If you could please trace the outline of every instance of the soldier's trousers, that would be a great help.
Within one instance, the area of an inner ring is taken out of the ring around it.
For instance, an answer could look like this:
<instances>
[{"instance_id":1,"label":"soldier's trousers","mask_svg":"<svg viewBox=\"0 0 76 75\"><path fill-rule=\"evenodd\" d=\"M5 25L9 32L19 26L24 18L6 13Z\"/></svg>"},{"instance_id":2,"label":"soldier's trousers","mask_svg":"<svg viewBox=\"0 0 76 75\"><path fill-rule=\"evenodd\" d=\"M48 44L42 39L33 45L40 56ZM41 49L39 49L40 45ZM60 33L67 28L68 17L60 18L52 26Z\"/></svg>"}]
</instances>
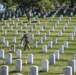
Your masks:
<instances>
[{"instance_id":1,"label":"soldier's trousers","mask_svg":"<svg viewBox=\"0 0 76 75\"><path fill-rule=\"evenodd\" d=\"M25 42L24 45L24 50L26 50L26 47L30 50L29 42Z\"/></svg>"}]
</instances>

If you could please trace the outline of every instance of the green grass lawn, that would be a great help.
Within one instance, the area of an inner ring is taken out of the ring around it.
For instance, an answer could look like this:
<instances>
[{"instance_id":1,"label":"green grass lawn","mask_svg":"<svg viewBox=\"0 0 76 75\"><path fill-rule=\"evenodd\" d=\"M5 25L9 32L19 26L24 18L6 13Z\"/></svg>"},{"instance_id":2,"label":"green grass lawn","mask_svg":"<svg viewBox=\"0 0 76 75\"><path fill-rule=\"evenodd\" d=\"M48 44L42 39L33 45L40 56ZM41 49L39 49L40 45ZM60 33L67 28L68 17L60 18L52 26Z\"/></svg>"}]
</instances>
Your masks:
<instances>
[{"instance_id":1,"label":"green grass lawn","mask_svg":"<svg viewBox=\"0 0 76 75\"><path fill-rule=\"evenodd\" d=\"M23 28L23 31L20 32L20 30L18 35L16 35L12 34L14 33L14 30L18 30L21 26L25 26L22 24L23 25L19 24L18 24L18 28L13 27L16 26L12 24L11 23L9 20L6 20L7 24L8 22L10 27L11 25L13 28L13 31L9 31L9 27L8 29L0 20L0 26L3 26L3 29L6 30L7 30L7 35L3 35L3 33L2 35L3 31L0 31L0 40L2 37L6 37L4 38L9 41L9 47L3 47L3 43L0 43L0 49L4 49L5 53L5 57L4 59L0 59L0 66L3 65L3 62L6 58L6 54L9 53L9 50L12 43L12 39L14 37L16 37L17 41L16 43L13 43L16 47L16 51L17 49L21 49L22 51L22 62L23 68L22 66L23 70L20 73L24 74L22 75L27 75L29 74L29 70L30 66L34 65L38 66L39 70L39 75L57 75L62 74L63 68L63 67L68 65L68 60L72 60L74 55L74 53L76 49L76 35L74 36L74 40L72 41L69 40L70 33L71 33L73 28L76 23L76 14L73 15L75 16L71 17L71 19L70 24L68 26L62 34L62 36L58 36L58 33L64 25L68 19L69 17L68 15L64 15L64 17L63 17L61 22L59 22L61 23L56 26L58 27L54 29L56 30L52 32L50 32L50 36L47 36L47 40L45 40L44 39L43 44L38 44L38 47L36 48L32 48L30 52L27 48L26 51L23 51L23 48L24 47L18 48L18 44L20 40L19 39L20 34L23 34L25 30L29 30L32 25L33 27L34 23L37 23L37 21L33 22L29 25L28 23L27 28ZM39 38L43 36L43 34L47 32L47 30L50 30L54 25L57 20L58 20L59 16L57 16L51 21L50 22L50 17L48 17L45 19L41 17L37 19L40 19L41 22L40 25L37 25L36 28L35 27L31 33L30 31L28 32L35 35L34 40L31 40L30 45L31 47L34 41L38 41ZM56 60L56 64L54 65L49 65L49 71L47 72L40 72L41 68L41 61L45 59L48 59L50 54L53 54L55 50L58 50L59 49L59 45L63 45L64 43L64 41L68 41L69 45L69 47L67 48L65 48L65 52L62 54L60 54L60 59L58 60ZM42 48L42 46L48 44L48 41L52 41L56 36L57 40L57 44L53 44L53 48L48 48L48 49L47 53L42 53L40 52ZM13 63L11 64L7 64L9 67L9 75L13 75L14 73L18 73L16 72L15 71L15 63L16 57L15 53L16 52L12 53L13 59ZM25 61L26 59L27 61L27 55L29 54L32 53L34 57L34 63L32 64L27 64L26 66ZM42 30L44 31L40 32L40 35L36 35L36 31L40 29L40 27L44 25L46 22L47 26L47 27ZM20 20L23 20L23 23L27 23L27 18L25 17L19 17ZM15 23L19 23L21 22L16 20L16 19L12 19L16 22ZM74 74L72 75L76 75L76 73Z\"/></svg>"}]
</instances>

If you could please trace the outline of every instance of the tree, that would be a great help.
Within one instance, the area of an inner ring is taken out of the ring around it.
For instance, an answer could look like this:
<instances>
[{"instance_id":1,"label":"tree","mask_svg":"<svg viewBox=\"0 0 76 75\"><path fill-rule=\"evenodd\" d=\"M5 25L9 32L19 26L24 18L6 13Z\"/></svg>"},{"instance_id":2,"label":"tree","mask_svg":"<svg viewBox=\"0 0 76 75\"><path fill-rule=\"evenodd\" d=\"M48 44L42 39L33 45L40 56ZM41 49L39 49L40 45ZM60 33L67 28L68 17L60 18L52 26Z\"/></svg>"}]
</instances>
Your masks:
<instances>
[{"instance_id":1,"label":"tree","mask_svg":"<svg viewBox=\"0 0 76 75\"><path fill-rule=\"evenodd\" d=\"M71 7L74 7L75 0L71 0Z\"/></svg>"},{"instance_id":2,"label":"tree","mask_svg":"<svg viewBox=\"0 0 76 75\"><path fill-rule=\"evenodd\" d=\"M38 5L41 11L46 12L50 10L51 8L51 4L50 0L40 0L42 1L38 2Z\"/></svg>"}]
</instances>

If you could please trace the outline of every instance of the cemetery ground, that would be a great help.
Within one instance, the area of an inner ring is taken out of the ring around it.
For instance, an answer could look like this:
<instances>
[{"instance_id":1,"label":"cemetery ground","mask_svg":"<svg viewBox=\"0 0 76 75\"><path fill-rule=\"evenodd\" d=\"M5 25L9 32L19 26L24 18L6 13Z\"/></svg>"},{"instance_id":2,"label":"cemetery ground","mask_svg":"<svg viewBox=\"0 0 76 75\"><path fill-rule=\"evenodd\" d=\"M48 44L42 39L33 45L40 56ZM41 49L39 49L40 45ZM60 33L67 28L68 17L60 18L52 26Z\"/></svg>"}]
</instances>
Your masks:
<instances>
[{"instance_id":1,"label":"cemetery ground","mask_svg":"<svg viewBox=\"0 0 76 75\"><path fill-rule=\"evenodd\" d=\"M3 26L3 30L1 30L0 31L0 49L3 49L4 51L4 58L2 59L0 59L0 66L4 65L4 61L6 58L6 54L8 53L12 53L12 62L11 64L7 64L5 65L9 66L9 75L13 75L15 73L20 73L24 75L28 75L29 74L30 66L34 65L38 66L39 75L57 75L62 74L63 68L64 66L68 66L68 62L69 60L73 60L74 56L74 52L76 51L76 32L74 38L75 39L71 40L69 38L70 34L72 31L76 23L76 12L73 16L67 15L70 14L70 11L66 11L68 12L62 16L64 17L62 19L54 30L55 31L51 31L51 29L57 21L59 19L60 15L64 14L62 12L57 14L50 22L50 17L55 13L53 13L47 17L45 18L41 17L43 16L40 17L35 21L31 21L31 24L28 24L28 23L27 18L23 16L19 17L19 21L17 21L15 17L15 19L12 18L12 19L10 22L7 18L6 21L6 23L10 24L9 25L9 27L6 27L5 23L4 25L2 21L0 21L0 26ZM64 53L60 53L60 57L59 55L60 58L57 60L56 60L55 64L51 65L50 63L49 67L49 71L47 72L41 72L41 64L42 60L47 59L49 59L49 55L51 54L55 54L54 53L55 50L59 50L59 46L62 45L64 45L64 41L68 41L68 48L64 48ZM19 38L21 34L23 34L27 29L30 34L34 34L34 39L31 40L29 46L30 44L31 49L30 52L27 48L24 52L23 47L18 47L20 40ZM22 58L21 56L22 62L22 71L20 72L16 72L15 69L15 63L16 59L19 59L17 58L16 57L16 52L19 48L22 52ZM54 38L57 38L57 42L56 44L52 44L52 47L51 48L47 48L47 52L41 52L43 44L44 45L48 45L49 40L50 41L53 41ZM66 23L66 21L67 21L70 16L71 18L71 19L70 23L69 23L67 28L64 29L66 30L62 32L62 36L58 36L58 33ZM33 64L27 64L25 63L27 59L27 55L31 53L32 55L33 53ZM42 44L38 43L40 37L43 37L43 33L44 35L49 29L50 31L50 35L46 35L46 39L45 41L44 39ZM6 38L4 39L9 41L9 45L8 47L4 47L4 43L1 42L2 37L4 37ZM41 29L39 28L45 25L43 24L46 24L46 27L42 29L44 30L42 31L40 31L40 36L39 34L38 36L36 32ZM15 46L15 52L10 52L10 48L12 44L16 45ZM36 48L32 48L33 42L34 42L37 41L37 46ZM22 25L22 31L18 31L18 34L17 35L15 34L14 33L15 30L19 30ZM36 28L32 28L34 29L31 31L30 32L30 27L33 27L36 22ZM16 43L14 43L12 42L12 38L15 37L16 37ZM5 30L7 30L7 34L6 35L2 34L4 31ZM13 29L14 30L9 31L11 30L9 30L12 25ZM37 20L40 20L40 24L37 24ZM27 25L27 27L24 27L24 23L26 23ZM20 20L23 21L23 24L20 24ZM15 25L17 23L18 23L18 27L15 27ZM12 24L12 20L15 22L15 24ZM74 74L72 75L76 75L76 73ZM32 20L32 18L30 19Z\"/></svg>"}]
</instances>

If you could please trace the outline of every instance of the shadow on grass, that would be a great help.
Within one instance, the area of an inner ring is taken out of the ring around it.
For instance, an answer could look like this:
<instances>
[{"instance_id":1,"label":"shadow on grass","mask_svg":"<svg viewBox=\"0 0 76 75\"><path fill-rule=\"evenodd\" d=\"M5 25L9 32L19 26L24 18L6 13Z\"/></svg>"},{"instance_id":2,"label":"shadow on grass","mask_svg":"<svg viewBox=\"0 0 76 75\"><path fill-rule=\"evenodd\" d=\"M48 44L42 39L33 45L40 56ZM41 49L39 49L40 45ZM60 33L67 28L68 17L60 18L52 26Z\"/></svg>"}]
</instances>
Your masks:
<instances>
[{"instance_id":1,"label":"shadow on grass","mask_svg":"<svg viewBox=\"0 0 76 75\"><path fill-rule=\"evenodd\" d=\"M39 69L39 73L44 73L44 71L40 70Z\"/></svg>"},{"instance_id":2,"label":"shadow on grass","mask_svg":"<svg viewBox=\"0 0 76 75\"><path fill-rule=\"evenodd\" d=\"M55 75L60 75L62 73L50 73L48 74ZM45 71L40 70L39 73L45 73Z\"/></svg>"},{"instance_id":3,"label":"shadow on grass","mask_svg":"<svg viewBox=\"0 0 76 75\"><path fill-rule=\"evenodd\" d=\"M18 71L13 70L13 71L8 72L10 73L18 73L20 71Z\"/></svg>"}]
</instances>

